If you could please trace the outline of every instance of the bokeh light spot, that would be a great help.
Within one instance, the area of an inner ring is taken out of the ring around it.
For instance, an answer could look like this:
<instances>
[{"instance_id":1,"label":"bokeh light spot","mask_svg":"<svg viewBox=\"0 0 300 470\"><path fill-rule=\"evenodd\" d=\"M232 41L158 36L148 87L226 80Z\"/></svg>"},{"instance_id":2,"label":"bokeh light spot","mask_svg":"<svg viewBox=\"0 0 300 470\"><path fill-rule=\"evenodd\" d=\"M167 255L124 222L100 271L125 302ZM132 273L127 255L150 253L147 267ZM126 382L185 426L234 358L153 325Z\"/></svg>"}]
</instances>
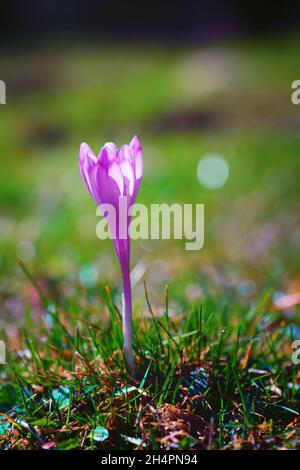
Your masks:
<instances>
[{"instance_id":1,"label":"bokeh light spot","mask_svg":"<svg viewBox=\"0 0 300 470\"><path fill-rule=\"evenodd\" d=\"M229 175L229 168L228 164L223 156L218 154L206 154L199 162L197 168L197 177L200 183L207 189L211 190L215 190L221 188L227 182Z\"/></svg>"},{"instance_id":2,"label":"bokeh light spot","mask_svg":"<svg viewBox=\"0 0 300 470\"><path fill-rule=\"evenodd\" d=\"M23 240L18 243L17 248L17 254L20 259L25 262L28 262L32 260L35 256L35 246L32 242L27 240Z\"/></svg>"},{"instance_id":3,"label":"bokeh light spot","mask_svg":"<svg viewBox=\"0 0 300 470\"><path fill-rule=\"evenodd\" d=\"M81 269L79 275L80 281L83 286L87 288L91 288L95 286L98 280L98 272L95 266L89 265L91 266L86 266Z\"/></svg>"}]
</instances>

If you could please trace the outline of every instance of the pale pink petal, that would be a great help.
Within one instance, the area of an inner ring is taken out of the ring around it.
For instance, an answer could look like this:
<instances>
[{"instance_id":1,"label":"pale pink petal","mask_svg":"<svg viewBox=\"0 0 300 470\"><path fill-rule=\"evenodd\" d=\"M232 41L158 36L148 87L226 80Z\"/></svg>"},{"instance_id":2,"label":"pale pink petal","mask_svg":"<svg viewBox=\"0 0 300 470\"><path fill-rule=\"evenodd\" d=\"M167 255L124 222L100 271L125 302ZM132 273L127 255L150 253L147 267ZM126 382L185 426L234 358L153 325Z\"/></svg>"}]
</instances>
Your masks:
<instances>
[{"instance_id":1,"label":"pale pink petal","mask_svg":"<svg viewBox=\"0 0 300 470\"><path fill-rule=\"evenodd\" d=\"M134 160L135 164L135 175L137 180L141 179L142 177L143 169L143 165L142 148L139 140L137 135L135 135L131 141L130 146Z\"/></svg>"},{"instance_id":2,"label":"pale pink petal","mask_svg":"<svg viewBox=\"0 0 300 470\"><path fill-rule=\"evenodd\" d=\"M108 174L117 184L119 188L120 195L121 197L124 193L124 179L119 163L116 161L114 161L109 165Z\"/></svg>"},{"instance_id":3,"label":"pale pink petal","mask_svg":"<svg viewBox=\"0 0 300 470\"><path fill-rule=\"evenodd\" d=\"M79 164L82 177L91 195L97 203L97 197L95 190L94 176L97 160L93 152L90 148L86 143L82 143L80 147L79 158Z\"/></svg>"},{"instance_id":4,"label":"pale pink petal","mask_svg":"<svg viewBox=\"0 0 300 470\"><path fill-rule=\"evenodd\" d=\"M117 146L112 142L108 142L102 147L99 153L98 160L104 159L108 162L116 161L118 158L118 154L119 152ZM105 151L105 152L102 151L106 150Z\"/></svg>"},{"instance_id":5,"label":"pale pink petal","mask_svg":"<svg viewBox=\"0 0 300 470\"><path fill-rule=\"evenodd\" d=\"M125 145L120 149L119 156L119 164L124 178L125 188L125 194L132 196L134 191L135 183L135 174L133 160L130 147L129 145Z\"/></svg>"},{"instance_id":6,"label":"pale pink petal","mask_svg":"<svg viewBox=\"0 0 300 470\"><path fill-rule=\"evenodd\" d=\"M107 148L104 146L101 150L97 163L95 171L95 183L96 185L98 198L101 204L105 203L109 203L113 204L118 209L118 202L120 195L123 195L124 187L124 182L122 173L117 162L113 160L110 161L110 158L107 151Z\"/></svg>"}]
</instances>

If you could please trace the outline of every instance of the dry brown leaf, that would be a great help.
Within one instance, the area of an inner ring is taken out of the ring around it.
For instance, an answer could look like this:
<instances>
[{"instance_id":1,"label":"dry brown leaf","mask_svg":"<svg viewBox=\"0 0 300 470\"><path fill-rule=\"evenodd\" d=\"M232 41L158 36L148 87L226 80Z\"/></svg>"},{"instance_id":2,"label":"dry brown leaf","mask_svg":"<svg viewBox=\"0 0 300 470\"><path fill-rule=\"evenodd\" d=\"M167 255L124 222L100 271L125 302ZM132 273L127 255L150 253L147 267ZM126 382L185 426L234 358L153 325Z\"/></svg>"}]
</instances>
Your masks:
<instances>
[{"instance_id":1,"label":"dry brown leaf","mask_svg":"<svg viewBox=\"0 0 300 470\"><path fill-rule=\"evenodd\" d=\"M241 360L240 365L241 363L241 368L244 369L246 368L249 360L253 343L253 340L251 340L247 347L246 352L244 356Z\"/></svg>"}]
</instances>

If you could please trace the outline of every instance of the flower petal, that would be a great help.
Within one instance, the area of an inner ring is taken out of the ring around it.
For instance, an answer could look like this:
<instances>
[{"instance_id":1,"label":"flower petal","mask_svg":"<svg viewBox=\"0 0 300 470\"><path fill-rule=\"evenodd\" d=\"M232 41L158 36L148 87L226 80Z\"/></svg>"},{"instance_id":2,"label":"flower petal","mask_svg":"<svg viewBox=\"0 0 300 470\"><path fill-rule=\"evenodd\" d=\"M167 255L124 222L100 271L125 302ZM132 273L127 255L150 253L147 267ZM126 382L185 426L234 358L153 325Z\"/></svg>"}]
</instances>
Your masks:
<instances>
[{"instance_id":1,"label":"flower petal","mask_svg":"<svg viewBox=\"0 0 300 470\"><path fill-rule=\"evenodd\" d=\"M107 142L101 149L98 158L100 161L104 158L107 162L117 161L118 157L118 149L116 145L112 142ZM106 153L102 151L105 149Z\"/></svg>"},{"instance_id":2,"label":"flower petal","mask_svg":"<svg viewBox=\"0 0 300 470\"><path fill-rule=\"evenodd\" d=\"M82 177L91 195L97 204L97 195L95 189L95 179L94 179L97 160L93 152L90 148L86 143L82 143L80 147L79 158L79 165Z\"/></svg>"},{"instance_id":3,"label":"flower petal","mask_svg":"<svg viewBox=\"0 0 300 470\"><path fill-rule=\"evenodd\" d=\"M143 170L143 163L142 150L140 142L137 135L136 134L130 142L131 154L134 161L135 177L135 184L132 199L135 200L137 194L141 183Z\"/></svg>"},{"instance_id":4,"label":"flower petal","mask_svg":"<svg viewBox=\"0 0 300 470\"><path fill-rule=\"evenodd\" d=\"M118 150L115 144L110 143L103 146L101 150L98 159L97 166L100 170L98 175L105 174L101 171L101 167L113 181L114 180L119 189L119 196L124 195L124 180L122 172L119 164L118 157ZM98 189L101 190L100 185L101 187L101 181L99 181L99 177L97 177Z\"/></svg>"},{"instance_id":5,"label":"flower petal","mask_svg":"<svg viewBox=\"0 0 300 470\"><path fill-rule=\"evenodd\" d=\"M130 146L135 164L135 175L137 180L142 178L143 169L143 165L142 148L139 139L137 135L135 135L131 141Z\"/></svg>"},{"instance_id":6,"label":"flower petal","mask_svg":"<svg viewBox=\"0 0 300 470\"><path fill-rule=\"evenodd\" d=\"M123 145L119 153L119 165L122 172L124 178L125 190L125 194L131 196L133 195L135 184L135 173L134 164L131 152L130 145Z\"/></svg>"},{"instance_id":7,"label":"flower petal","mask_svg":"<svg viewBox=\"0 0 300 470\"><path fill-rule=\"evenodd\" d=\"M95 181L98 198L101 204L108 203L113 204L117 209L118 207L119 196L123 195L124 187L124 179L121 170L117 161L112 159L110 154L109 156L109 150L105 145L101 150L97 163L95 171Z\"/></svg>"}]
</instances>

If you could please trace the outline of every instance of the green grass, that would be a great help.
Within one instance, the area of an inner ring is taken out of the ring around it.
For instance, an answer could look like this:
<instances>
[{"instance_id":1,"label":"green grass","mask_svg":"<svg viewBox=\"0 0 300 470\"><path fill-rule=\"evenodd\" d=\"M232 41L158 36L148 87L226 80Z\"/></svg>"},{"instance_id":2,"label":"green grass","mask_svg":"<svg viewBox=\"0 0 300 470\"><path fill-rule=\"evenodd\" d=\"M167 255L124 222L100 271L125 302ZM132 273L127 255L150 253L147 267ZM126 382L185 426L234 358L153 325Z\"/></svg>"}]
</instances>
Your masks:
<instances>
[{"instance_id":1,"label":"green grass","mask_svg":"<svg viewBox=\"0 0 300 470\"><path fill-rule=\"evenodd\" d=\"M137 369L137 379L133 380L126 374L122 353L122 334L120 312L114 303L111 291L106 287L101 293L97 307L99 321L92 323L94 308L87 301L84 307L79 307L80 301L65 299L61 305L54 305L49 298L42 297L47 313L38 325L33 321L29 311L22 333L23 346L14 353L10 352L4 381L0 388L1 425L0 448L11 449L36 449L49 446L61 449L128 449L132 448L155 449L186 448L201 449L259 449L300 448L300 436L297 424L299 417L299 386L291 361L292 330L279 313L271 309L269 292L252 308L232 303L229 299L205 297L201 305L191 307L174 318L169 315L169 292L165 290L163 312L159 317L151 305L151 288L146 295L148 316L136 310L134 318L134 346Z\"/></svg>"}]
</instances>

